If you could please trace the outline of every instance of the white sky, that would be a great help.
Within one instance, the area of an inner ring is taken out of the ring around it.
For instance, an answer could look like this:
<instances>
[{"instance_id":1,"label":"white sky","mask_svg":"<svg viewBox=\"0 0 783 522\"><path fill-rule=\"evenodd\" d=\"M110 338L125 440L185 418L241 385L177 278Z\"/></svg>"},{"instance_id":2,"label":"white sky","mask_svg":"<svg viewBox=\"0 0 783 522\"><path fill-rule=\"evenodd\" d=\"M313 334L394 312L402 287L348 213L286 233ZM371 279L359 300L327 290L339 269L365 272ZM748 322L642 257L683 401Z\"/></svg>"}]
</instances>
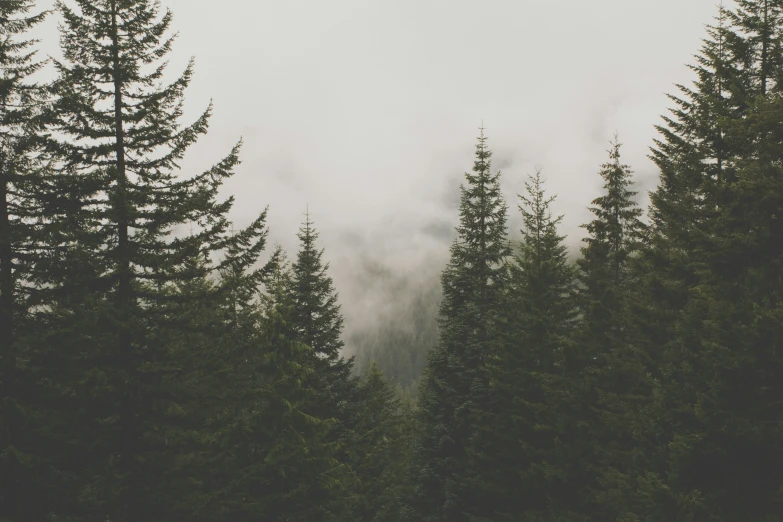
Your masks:
<instances>
[{"instance_id":1,"label":"white sky","mask_svg":"<svg viewBox=\"0 0 783 522\"><path fill-rule=\"evenodd\" d=\"M170 58L172 71L180 71L190 55L196 57L196 74L187 96L188 117L194 117L212 98L215 106L210 133L192 149L185 166L199 168L215 163L239 137L244 137L243 163L224 191L236 196L235 221L244 226L265 206L270 204L270 240L296 252L295 233L307 206L317 224L349 324L382 298L355 281L365 259L376 260L403 271L417 271L430 258L429 273L441 269L457 218L457 192L464 170L470 170L478 128L483 120L496 167L501 169L511 213L511 228L520 228L515 194L522 191L526 175L541 167L550 191L559 195L554 210L566 214L564 224L572 248L578 245L590 200L599 194L601 182L597 172L614 131L620 132L625 161L634 168L643 194L657 183L656 167L646 157L660 119L669 104L665 94L675 92L674 83L689 83L694 77L687 68L717 10L717 0L311 0L163 0L174 13L174 27L181 35ZM57 54L56 15L40 31L44 53ZM42 8L54 2L41 0Z\"/></svg>"}]
</instances>

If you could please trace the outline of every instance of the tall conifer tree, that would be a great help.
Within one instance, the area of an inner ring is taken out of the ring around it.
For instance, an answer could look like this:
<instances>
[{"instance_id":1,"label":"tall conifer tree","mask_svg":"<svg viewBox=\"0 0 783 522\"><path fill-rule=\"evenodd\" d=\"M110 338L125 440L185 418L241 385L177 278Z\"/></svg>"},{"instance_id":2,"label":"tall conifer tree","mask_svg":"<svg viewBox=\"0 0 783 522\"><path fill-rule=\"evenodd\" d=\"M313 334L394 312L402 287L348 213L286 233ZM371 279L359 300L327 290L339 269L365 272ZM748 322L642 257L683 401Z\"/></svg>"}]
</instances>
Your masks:
<instances>
[{"instance_id":1,"label":"tall conifer tree","mask_svg":"<svg viewBox=\"0 0 783 522\"><path fill-rule=\"evenodd\" d=\"M747 73L747 61L739 35L732 31L730 10L720 7L715 25L707 26L707 35L691 69L696 77L692 87L678 85L680 96L669 95L675 105L656 128L660 134L650 155L661 171L658 188L650 193L651 205L649 210L650 226L648 242L641 251L636 268L639 279L637 297L633 304L633 325L650 363L655 398L650 402L649 422L642 432L649 442L646 472L650 492L655 490L647 510L651 520L676 516L678 500L670 487L669 454L666 450L677 427L670 413L677 410L681 392L668 388L672 375L667 369L676 358L676 365L688 365L693 352L687 348L677 355L678 319L692 296L704 264L704 256L709 251L715 212L720 205L716 189L735 176L735 159L743 153L742 141L731 135L735 122L746 112L751 82Z\"/></svg>"},{"instance_id":2,"label":"tall conifer tree","mask_svg":"<svg viewBox=\"0 0 783 522\"><path fill-rule=\"evenodd\" d=\"M317 249L316 242L319 234L313 225L308 212L306 219L297 236L300 241L300 248L292 268L289 289L293 304L293 318L301 342L311 347L316 358L314 362L316 385L319 390L319 401L323 401L321 414L330 417L340 418L341 422L346 422L345 410L351 394L351 389L355 387L352 377L353 359L343 359L340 354L344 346L342 339L343 319L333 281L328 274L329 264L323 262L323 250Z\"/></svg>"},{"instance_id":3,"label":"tall conifer tree","mask_svg":"<svg viewBox=\"0 0 783 522\"><path fill-rule=\"evenodd\" d=\"M28 320L31 309L31 298L42 275L39 260L49 248L53 217L45 206L46 196L51 190L51 177L45 147L45 107L47 100L44 86L35 82L34 76L45 63L36 59L35 40L28 35L46 16L45 12L34 13L35 2L31 0L14 0L0 3L0 519L19 519L44 516L36 507L23 500L37 488L31 481L34 473L31 468L35 450L29 446L32 442L29 402L33 393L32 380L27 371L23 376L20 361L28 359L29 353L22 353L23 338L33 322Z\"/></svg>"},{"instance_id":4,"label":"tall conifer tree","mask_svg":"<svg viewBox=\"0 0 783 522\"><path fill-rule=\"evenodd\" d=\"M412 431L410 411L405 409L401 400L389 385L377 364L373 362L361 382L359 419L354 431L355 437L352 443L360 457L356 469L360 484L358 493L360 504L357 520L364 522L398 522L404 502L408 500L407 496L408 488L405 474L409 465L410 438Z\"/></svg>"},{"instance_id":5,"label":"tall conifer tree","mask_svg":"<svg viewBox=\"0 0 783 522\"><path fill-rule=\"evenodd\" d=\"M615 138L609 151L609 161L601 166L600 175L604 181L603 195L595 199L590 209L595 218L583 227L589 231L579 261L579 285L577 293L581 316L580 325L575 335L579 362L571 368L569 379L579 392L574 394L578 406L571 411L583 420L583 433L571 432L573 444L581 446L584 450L575 490L582 488L582 510L598 518L625 516L625 513L611 513L612 509L626 509L614 501L614 491L627 469L633 444L627 442L629 431L633 429L639 404L646 404L649 388L641 355L629 328L631 296L636 283L631 261L642 245L646 231L640 219L642 212L633 199L636 194L632 189L632 170L621 162L619 140Z\"/></svg>"},{"instance_id":6,"label":"tall conifer tree","mask_svg":"<svg viewBox=\"0 0 783 522\"><path fill-rule=\"evenodd\" d=\"M187 269L193 256L222 256L219 262L208 261L207 272L229 265L251 266L263 247L263 215L239 233L231 234L226 216L233 200L218 201L217 190L237 165L239 144L222 160L198 176L179 177L179 163L188 148L206 132L211 106L191 126L180 126L183 94L192 77L192 61L178 78L168 85L160 85L167 65L160 61L170 52L174 39L167 34L173 17L169 11L161 14L159 2L151 0L78 0L56 4L63 19L61 39L64 61L55 63L60 77L55 81L57 130L68 140L61 143L82 194L78 220L71 232L73 255L81 264L70 274L78 284L60 306L63 327L88 319L93 323L62 332L60 344L78 352L89 378L77 374L71 386L87 382L85 389L77 391L86 407L80 451L85 451L84 467L75 471L74 497L87 518L106 517L116 521L156 518L164 507L154 500L156 474L151 472L158 451L157 402L162 374L157 364L159 347L151 343L151 314L157 301L171 299L170 286L195 275ZM177 234L180 225L193 224L197 231L187 236Z\"/></svg>"},{"instance_id":7,"label":"tall conifer tree","mask_svg":"<svg viewBox=\"0 0 783 522\"><path fill-rule=\"evenodd\" d=\"M648 470L664 500L649 520L667 519L702 520L778 520L779 504L774 499L781 480L773 470L780 458L780 438L762 421L779 415L771 397L780 392L774 383L776 328L771 327L777 315L775 269L779 255L769 239L775 232L776 197L780 193L770 152L776 148L776 133L761 123L776 112L769 100L780 84L780 3L773 0L740 0L735 11L721 8L717 27L711 27L697 62L695 88L682 90L684 94L661 130L652 156L661 168L661 185L652 195L650 242L639 260L640 290L635 319L659 383L645 436L661 449ZM766 282L763 290L758 286L760 273ZM754 479L764 474L763 483Z\"/></svg>"},{"instance_id":8,"label":"tall conifer tree","mask_svg":"<svg viewBox=\"0 0 783 522\"><path fill-rule=\"evenodd\" d=\"M775 158L781 137L769 124L780 116L777 98L781 77L780 44L780 2L764 0L739 1L737 11L727 11L728 70L737 71L732 85L741 87L741 102L715 122L709 113L694 112L688 116L702 128L721 128L725 145L715 177L716 163L706 147L697 148L704 137L673 128L673 137L667 136L667 144L675 139L697 151L689 157L657 153L656 160L667 159L661 174L677 182L686 179L700 196L700 204L691 208L693 220L676 219L688 206L672 196L674 183L664 183L653 197L654 236L652 246L644 257L649 275L645 281L646 307L658 321L648 330L667 333L664 337L651 334L663 355L658 430L666 435L668 450L661 476L666 476L673 502L665 516L672 518L727 520L780 520L780 484L781 438L772 419L779 417L779 385L777 348L779 333L779 249L772 237L780 232L777 220L781 190ZM708 94L698 82L693 99L705 99Z\"/></svg>"},{"instance_id":9,"label":"tall conifer tree","mask_svg":"<svg viewBox=\"0 0 783 522\"><path fill-rule=\"evenodd\" d=\"M416 489L413 509L417 510L417 520L458 522L465 519L464 509L471 503L465 482L470 472L465 449L475 432L473 424L476 412L487 403L489 382L487 363L498 351L502 304L508 281L507 259L511 253L506 234L507 207L500 190L500 173L491 172L491 155L482 128L476 149L473 171L465 174L467 183L461 187L460 224L457 228L458 236L451 248L451 259L442 276L443 298L439 317L440 335L439 345L430 353L420 388L421 431L416 444Z\"/></svg>"},{"instance_id":10,"label":"tall conifer tree","mask_svg":"<svg viewBox=\"0 0 783 522\"><path fill-rule=\"evenodd\" d=\"M645 266L639 270L644 285L654 296L654 300L645 300L646 309L636 314L638 325L654 347L664 345L671 337L670 327L678 311L682 309L698 268L698 244L703 242L708 233L705 229L711 210L707 194L708 186L732 175L732 161L737 155L736 146L725 135L730 122L741 115L745 105L746 85L730 48L733 37L730 30L727 10L720 8L716 26L709 26L700 52L691 68L696 76L693 88L678 86L682 96L669 96L675 105L664 118L664 124L655 127L660 134L650 155L661 171L659 187L651 193L650 222L651 227L650 242L641 256Z\"/></svg>"},{"instance_id":11,"label":"tall conifer tree","mask_svg":"<svg viewBox=\"0 0 783 522\"><path fill-rule=\"evenodd\" d=\"M609 152L609 161L601 166L600 175L604 181L604 194L593 201L590 210L595 216L591 222L583 226L590 234L583 240L586 244L582 249L582 257L578 262L580 270L580 296L584 326L588 329L586 336L597 348L590 356L611 350L624 342L620 333L623 323L624 308L631 283L629 258L639 249L644 238L645 227L640 220L642 212L633 199L636 194L630 187L633 183L631 169L620 162L620 142L616 138Z\"/></svg>"},{"instance_id":12,"label":"tall conifer tree","mask_svg":"<svg viewBox=\"0 0 783 522\"><path fill-rule=\"evenodd\" d=\"M354 358L343 358L341 352L344 345L342 338L343 318L332 278L328 275L329 265L323 261L323 250L316 247L318 235L308 212L305 221L299 231L300 248L291 269L291 275L287 284L287 289L291 303L291 319L299 341L312 349L312 374L302 385L312 390L309 403L303 406L303 411L316 417L333 421L328 440L339 445L337 457L343 465L338 471L343 474L342 493L332 490L335 495L342 495L343 508L353 503L351 490L356 480L352 467L357 457L350 446L351 432L357 420L358 381L353 374Z\"/></svg>"},{"instance_id":13,"label":"tall conifer tree","mask_svg":"<svg viewBox=\"0 0 783 522\"><path fill-rule=\"evenodd\" d=\"M332 420L318 418L306 412L316 390L305 385L314 373L312 349L298 340L297 324L292 320L294 304L287 291L291 276L283 255L278 254L273 260L272 272L267 280L266 291L262 298L256 333L248 343L241 342L230 378L241 380L241 386L233 386L232 397L227 407L236 407L239 411L230 418L222 434L227 445L223 450L224 466L215 485L222 488L222 516L234 520L287 520L303 522L314 520L337 521L347 519L344 503L337 493L340 489L340 466L335 457L337 444L328 440Z\"/></svg>"},{"instance_id":14,"label":"tall conifer tree","mask_svg":"<svg viewBox=\"0 0 783 522\"><path fill-rule=\"evenodd\" d=\"M738 64L743 70L747 79L750 96L764 96L779 88L783 79L780 74L783 69L783 3L779 0L738 0L736 9L727 12L732 30L731 47Z\"/></svg>"},{"instance_id":15,"label":"tall conifer tree","mask_svg":"<svg viewBox=\"0 0 783 522\"><path fill-rule=\"evenodd\" d=\"M552 197L546 197L541 176L538 171L526 184L526 195L521 195L519 208L523 219L522 239L511 266L510 288L507 297L507 322L502 333L504 348L491 365L493 397L496 401L481 414L472 456L476 473L471 482L472 488L480 493L480 500L470 507L473 521L508 520L574 521L579 519L570 509L568 486L562 488L563 477L569 475L570 455L562 455L558 442L563 436L562 423L568 412L561 408L566 391L565 368L569 334L576 318L576 309L572 295L576 273L568 258L567 250L557 229L562 217L552 217L551 210Z\"/></svg>"}]
</instances>

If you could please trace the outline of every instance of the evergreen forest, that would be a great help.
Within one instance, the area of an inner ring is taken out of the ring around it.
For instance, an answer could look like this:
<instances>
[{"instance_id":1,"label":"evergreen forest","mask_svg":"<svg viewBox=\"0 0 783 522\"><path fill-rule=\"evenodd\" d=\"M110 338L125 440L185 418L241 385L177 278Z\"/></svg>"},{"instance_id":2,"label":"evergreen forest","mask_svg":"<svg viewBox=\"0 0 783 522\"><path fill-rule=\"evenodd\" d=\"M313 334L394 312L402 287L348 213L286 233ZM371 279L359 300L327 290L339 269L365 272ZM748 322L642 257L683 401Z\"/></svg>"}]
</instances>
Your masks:
<instances>
[{"instance_id":1,"label":"evergreen forest","mask_svg":"<svg viewBox=\"0 0 783 522\"><path fill-rule=\"evenodd\" d=\"M783 522L783 0L743 0L717 10L690 67L692 84L675 86L649 152L660 177L647 209L641 208L632 166L625 165L620 137L606 136L607 159L593 171L603 192L591 202L578 256L571 256L543 172L533 172L516 202L504 200L488 137L482 127L461 185L456 234L437 289L422 289L406 317L354 342L366 348L346 356L343 314L317 224L309 213L300 225L296 253L269 244L268 212L263 202L250 222L237 227L229 217L235 199L220 194L241 160L241 141L215 163L185 174L183 157L208 132L212 106L184 122L184 100L194 72L193 61L169 82L167 56L177 43L173 15L157 0L60 0L47 12L31 0L1 0L0 5L0 522ZM58 19L62 58L44 58L31 32L50 16ZM509 231L510 213L521 218L522 230Z\"/></svg>"}]
</instances>

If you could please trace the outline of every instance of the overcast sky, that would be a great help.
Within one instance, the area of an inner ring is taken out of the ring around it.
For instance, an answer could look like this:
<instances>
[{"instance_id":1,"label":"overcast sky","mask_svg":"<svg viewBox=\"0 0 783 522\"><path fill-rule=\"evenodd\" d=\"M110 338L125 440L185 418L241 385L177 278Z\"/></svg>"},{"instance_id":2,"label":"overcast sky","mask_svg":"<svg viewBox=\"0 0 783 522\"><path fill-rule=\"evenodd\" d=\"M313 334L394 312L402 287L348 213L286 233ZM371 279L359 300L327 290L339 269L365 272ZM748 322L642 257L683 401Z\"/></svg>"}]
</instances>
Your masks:
<instances>
[{"instance_id":1,"label":"overcast sky","mask_svg":"<svg viewBox=\"0 0 783 522\"><path fill-rule=\"evenodd\" d=\"M184 166L195 169L214 163L242 136L245 141L240 169L224 190L237 198L234 219L245 225L265 206L270 205L270 240L295 252L295 233L307 207L320 230L349 324L378 297L354 276L367 260L379 261L401 271L416 271L428 258L436 271L445 259L457 220L458 186L465 170L471 169L476 135L483 120L511 209L511 227L519 228L516 196L528 175L541 167L549 190L559 196L554 209L565 214L564 227L572 247L578 246L589 203L599 192L602 180L596 175L615 130L621 135L625 162L633 166L643 194L657 183L657 171L646 156L674 83L689 83L693 76L687 68L718 8L714 0L278 0L162 0L174 12L174 28L181 34L170 59L172 70L181 70L190 55L196 57L196 75L186 97L189 117L194 117L212 98L215 107L209 135L195 145ZM40 31L45 52L57 55L56 16Z\"/></svg>"}]
</instances>

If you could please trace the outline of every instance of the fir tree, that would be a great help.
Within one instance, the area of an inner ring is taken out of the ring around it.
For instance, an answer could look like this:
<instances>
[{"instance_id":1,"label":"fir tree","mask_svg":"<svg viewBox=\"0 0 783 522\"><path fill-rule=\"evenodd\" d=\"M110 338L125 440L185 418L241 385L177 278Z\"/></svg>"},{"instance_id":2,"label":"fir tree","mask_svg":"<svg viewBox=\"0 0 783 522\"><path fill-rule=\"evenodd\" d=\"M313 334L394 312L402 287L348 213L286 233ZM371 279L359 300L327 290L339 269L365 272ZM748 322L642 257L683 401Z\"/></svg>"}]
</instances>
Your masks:
<instances>
[{"instance_id":1,"label":"fir tree","mask_svg":"<svg viewBox=\"0 0 783 522\"><path fill-rule=\"evenodd\" d=\"M721 7L717 20L717 26L707 26L708 37L704 39L701 51L695 58L697 63L689 67L697 76L693 88L677 85L682 97L669 95L675 106L664 119L665 124L656 126L660 136L652 150L652 157L661 171L659 187L651 193L650 221L656 232L652 237L654 247L658 239L682 253L708 234L703 229L703 221L708 218L715 204L710 187L718 186L722 181L733 177L732 159L736 157L741 145L728 134L731 120L741 116L747 106L750 86L733 49L736 38L729 26L729 12ZM680 267L671 267L686 281L689 261L682 259ZM670 307L683 298L681 294L667 297Z\"/></svg>"},{"instance_id":2,"label":"fir tree","mask_svg":"<svg viewBox=\"0 0 783 522\"><path fill-rule=\"evenodd\" d=\"M627 517L628 493L616 490L627 487L637 447L630 437L638 422L638 410L649 402L650 392L644 359L629 327L631 295L637 281L630 261L637 255L645 236L645 226L640 220L642 212L633 200L632 173L629 167L621 163L619 142L616 137L609 152L609 161L601 167L600 174L604 181L604 194L594 200L590 209L595 218L583 227L589 232L579 260L579 287L577 293L581 315L580 326L575 337L578 362L573 368L568 380L582 392L573 395L581 406L574 409L589 428L584 434L571 433L575 444L583 444L584 454L576 489L583 488L583 509L597 517ZM618 495L623 499L619 502L615 501ZM597 485L591 475L597 478Z\"/></svg>"},{"instance_id":3,"label":"fir tree","mask_svg":"<svg viewBox=\"0 0 783 522\"><path fill-rule=\"evenodd\" d=\"M780 414L780 357L776 354L780 332L780 246L772 236L780 231L777 215L781 199L780 173L776 158L780 137L771 122L780 116L776 100L765 103L756 102L742 124L749 126L744 132L758 133L760 147L752 159L736 161L737 181L728 184L732 196L705 225L709 227L711 248L694 249L691 255L699 260L687 300L669 327L672 334L665 347L661 378L665 402L660 422L669 427L667 470L668 485L677 504L670 508L672 516L726 521L744 519L780 521L780 488L783 481L778 465L783 457L783 446L777 425Z\"/></svg>"},{"instance_id":4,"label":"fir tree","mask_svg":"<svg viewBox=\"0 0 783 522\"><path fill-rule=\"evenodd\" d=\"M700 185L710 207L699 211L698 232L682 247L692 267L685 298L666 327L672 333L665 344L662 384L665 398L661 423L671 427L667 464L668 484L677 503L670 511L676 516L720 520L750 519L779 520L780 502L777 496L782 482L776 463L781 459L781 441L776 429L769 430L770 421L780 415L777 397L780 393L776 371L781 365L776 356L777 319L779 315L777 273L781 253L771 236L780 232L776 217L780 199L779 172L774 159L781 139L771 122L780 115L776 95L781 71L779 55L779 27L780 7L777 2L756 1L739 2L738 10L728 15L732 27L733 58L747 79L746 104L723 121L729 149L727 174L717 183L705 178ZM681 230L684 225L667 218L661 228L665 230Z\"/></svg>"},{"instance_id":5,"label":"fir tree","mask_svg":"<svg viewBox=\"0 0 783 522\"><path fill-rule=\"evenodd\" d=\"M41 273L37 262L48 247L52 218L45 205L51 174L45 152L45 105L47 101L43 86L36 83L33 78L45 63L36 59L35 41L27 35L44 19L47 13L33 13L35 3L30 0L16 0L0 3L0 519L18 519L44 516L40 512L33 514L40 506L33 506L23 501L37 486L32 486L34 449L27 447L31 441L31 433L22 433L21 428L30 426L29 401L33 392L27 375L23 376L20 362L28 358L28 354L22 352L24 332L33 324L28 318L32 306L30 299Z\"/></svg>"},{"instance_id":6,"label":"fir tree","mask_svg":"<svg viewBox=\"0 0 783 522\"><path fill-rule=\"evenodd\" d=\"M344 359L340 353L344 345L342 339L343 319L333 281L328 274L329 265L322 260L324 250L317 250L316 243L318 234L308 213L298 235L301 245L291 269L291 274L287 287L292 305L292 322L300 342L312 348L313 359L311 365L314 371L303 385L312 390L311 402L303 406L303 411L316 417L333 421L328 440L338 443L340 450L337 456L344 466L340 470L343 474L343 508L353 503L351 489L355 479L351 468L357 457L349 446L353 427L357 421L356 409L358 388L356 379L353 375L354 358Z\"/></svg>"},{"instance_id":7,"label":"fir tree","mask_svg":"<svg viewBox=\"0 0 783 522\"><path fill-rule=\"evenodd\" d=\"M311 403L314 390L304 386L314 371L312 364L312 349L298 341L297 325L292 321L293 303L286 290L291 278L282 258L278 256L278 261L268 280L266 293L263 298L255 343L247 346L233 376L244 381L232 403L238 406L239 414L233 418L223 435L229 445L225 450L229 465L222 476L227 502L224 506L231 520L306 521L314 520L337 521L345 514L335 509L334 492L339 490L340 467L335 458L336 443L327 441L331 422L308 414L303 409Z\"/></svg>"},{"instance_id":8,"label":"fir tree","mask_svg":"<svg viewBox=\"0 0 783 522\"><path fill-rule=\"evenodd\" d=\"M187 268L193 256L221 255L222 259L208 264L208 272L233 264L250 267L263 247L264 216L232 235L226 215L233 200L218 201L217 190L238 163L238 146L224 159L198 176L178 178L179 163L187 149L206 131L211 106L192 125L181 127L182 96L192 77L192 62L171 85L159 85L167 65L159 61L170 52L174 38L167 35L172 19L170 11L161 15L158 2L149 0L76 0L73 5L57 2L63 21L61 40L64 62L55 62L59 76L55 83L57 131L66 138L59 144L68 157L74 185L83 192L73 228L68 231L72 259L80 265L70 273L69 294L59 302L62 328L89 316L92 325L61 331L59 345L78 352L89 378L75 377L88 385L76 392L92 418L82 425L80 451L91 455L75 473L74 493L86 518L108 517L116 521L155 518L164 507L154 500L158 486L151 468L161 447L156 442L156 400L164 373L158 365L160 347L151 344L152 311L158 301L171 299L170 286L194 276ZM196 233L185 236L175 232L185 224L196 226Z\"/></svg>"},{"instance_id":9,"label":"fir tree","mask_svg":"<svg viewBox=\"0 0 783 522\"><path fill-rule=\"evenodd\" d=\"M565 349L576 312L572 296L575 273L567 258L567 250L557 229L562 217L552 217L550 207L554 197L546 198L540 171L526 183L527 194L521 196L519 208L523 218L522 239L511 266L510 289L507 298L507 322L503 335L504 347L491 366L494 408L488 408L480 417L473 456L474 468L479 470L471 485L483 498L471 507L472 520L578 520L577 515L569 511L569 492L558 485L570 470L562 465L568 461L558 454L558 439L563 437L560 417L564 414L561 402L565 386Z\"/></svg>"},{"instance_id":10,"label":"fir tree","mask_svg":"<svg viewBox=\"0 0 783 522\"><path fill-rule=\"evenodd\" d=\"M361 457L356 470L361 485L359 490L360 506L358 520L368 522L397 521L406 498L405 474L409 465L409 440L411 433L410 413L405 411L401 400L395 394L376 364L372 363L361 384L359 420L354 430L356 436L352 442L356 451Z\"/></svg>"},{"instance_id":11,"label":"fir tree","mask_svg":"<svg viewBox=\"0 0 783 522\"><path fill-rule=\"evenodd\" d=\"M165 506L165 516L159 515L164 520L219 520L223 486L218 478L224 479L221 466L229 449L223 447L214 452L215 441L220 439L226 424L237 421L239 416L225 404L233 399L234 385L237 381L236 362L238 352L253 340L255 315L249 314L240 324L234 323L230 330L226 327L236 315L215 296L222 282L209 277L209 267L203 257L195 256L184 267L193 274L191 278L178 282L169 289L172 300L155 303L149 334L150 344L156 346L158 368L168 370L162 375L158 392L158 416L155 420L158 443L167 449L150 462L146 472L165 478L165 486L154 492L156 504Z\"/></svg>"},{"instance_id":12,"label":"fir tree","mask_svg":"<svg viewBox=\"0 0 783 522\"><path fill-rule=\"evenodd\" d=\"M667 447L673 438L671 412L677 409L678 392L667 387L671 375L667 369L675 353L669 349L681 334L677 330L678 317L687 306L703 268L704 254L709 251L715 210L721 205L717 189L735 177L735 163L745 147L732 133L735 127L732 123L746 113L751 86L738 35L731 30L731 13L721 6L715 25L707 27L707 34L692 70L696 76L693 87L678 86L682 97L670 96L675 105L664 118L664 125L655 126L660 134L650 155L660 169L660 184L650 195L650 228L647 243L641 251L635 268L639 282L633 306L632 327L643 344L653 380L653 396L647 416L649 422L640 432L647 441L648 456L645 474L648 485L647 520L676 517L678 500L667 479L670 473ZM688 349L680 355L689 355L676 364L686 364L692 353Z\"/></svg>"},{"instance_id":13,"label":"fir tree","mask_svg":"<svg viewBox=\"0 0 783 522\"><path fill-rule=\"evenodd\" d=\"M301 342L312 348L316 358L314 365L316 372L314 385L319 389L319 400L324 401L322 413L329 417L333 416L345 421L343 410L350 396L352 386L351 375L353 367L353 359L341 359L341 350L345 347L341 337L343 326L343 319L332 279L328 274L329 265L322 260L323 250L317 250L316 243L318 233L313 226L308 213L305 222L299 232L300 248L292 268L289 290L293 304L293 321L296 326Z\"/></svg>"},{"instance_id":14,"label":"fir tree","mask_svg":"<svg viewBox=\"0 0 783 522\"><path fill-rule=\"evenodd\" d=\"M439 345L430 353L420 387L419 397L421 425L414 458L418 467L415 478L416 488L413 508L417 511L417 521L465 521L464 508L471 503L470 492L464 489L469 472L466 448L474 433L473 423L476 413L488 400L487 361L498 352L497 334L500 328L501 310L508 277L506 263L510 250L506 235L507 208L500 191L500 173L491 172L491 153L482 130L477 146L473 173L466 173L467 186L461 186L460 220L457 238L451 248L451 259L442 276L443 298L439 317L440 335Z\"/></svg>"},{"instance_id":15,"label":"fir tree","mask_svg":"<svg viewBox=\"0 0 783 522\"><path fill-rule=\"evenodd\" d=\"M152 493L154 500L169 519L210 521L221 520L246 508L247 491L233 487L232 476L238 473L245 464L236 457L243 450L234 434L259 399L259 376L263 372L259 356L261 311L259 305L258 283L273 276L285 262L284 253L279 248L272 252L269 261L258 270L232 264L221 269L217 278L212 276L209 262L197 255L182 267L192 276L169 287L170 299L158 301L151 308L149 343L156 347L156 365L161 375L158 389L155 427L156 443L165 449L148 464L147 472L165 479L165 485Z\"/></svg>"},{"instance_id":16,"label":"fir tree","mask_svg":"<svg viewBox=\"0 0 783 522\"><path fill-rule=\"evenodd\" d=\"M738 0L736 10L726 11L732 28L731 47L738 63L743 70L748 81L749 96L764 96L781 88L783 65L783 3L778 0Z\"/></svg>"},{"instance_id":17,"label":"fir tree","mask_svg":"<svg viewBox=\"0 0 783 522\"><path fill-rule=\"evenodd\" d=\"M622 344L620 331L623 325L622 316L624 303L630 286L631 277L629 259L640 248L646 230L640 219L642 211L632 198L637 194L629 188L633 184L631 169L620 162L620 142L615 138L609 153L609 161L601 166L600 175L604 181L604 194L593 201L590 210L595 216L594 220L583 226L590 234L583 241L587 244L582 249L582 257L578 262L580 270L580 299L582 303L583 323L588 329L586 336L597 346L602 346L601 350L607 350Z\"/></svg>"},{"instance_id":18,"label":"fir tree","mask_svg":"<svg viewBox=\"0 0 783 522\"><path fill-rule=\"evenodd\" d=\"M655 473L672 498L660 516L666 518L729 520L778 520L775 493L781 482L774 464L780 457L780 438L761 421L780 415L771 396L780 393L774 382L774 319L777 315L775 273L779 255L769 238L777 232L775 202L780 193L773 158L778 138L772 128L758 123L776 118L772 93L779 87L780 70L779 2L740 1L736 11L721 11L721 32L716 43L725 43L724 53L704 56L705 69L690 96L692 102L664 132L665 140L654 156L661 167L663 182L652 198L653 227L650 246L643 252L642 309L636 314L649 345L648 353L657 355L660 385L648 435L667 448ZM708 135L691 129L719 129L723 146L717 158ZM721 97L708 87L717 83L732 87ZM699 106L716 108L710 111L692 109ZM759 287L761 272L766 283ZM764 474L764 482L754 479Z\"/></svg>"}]
</instances>

